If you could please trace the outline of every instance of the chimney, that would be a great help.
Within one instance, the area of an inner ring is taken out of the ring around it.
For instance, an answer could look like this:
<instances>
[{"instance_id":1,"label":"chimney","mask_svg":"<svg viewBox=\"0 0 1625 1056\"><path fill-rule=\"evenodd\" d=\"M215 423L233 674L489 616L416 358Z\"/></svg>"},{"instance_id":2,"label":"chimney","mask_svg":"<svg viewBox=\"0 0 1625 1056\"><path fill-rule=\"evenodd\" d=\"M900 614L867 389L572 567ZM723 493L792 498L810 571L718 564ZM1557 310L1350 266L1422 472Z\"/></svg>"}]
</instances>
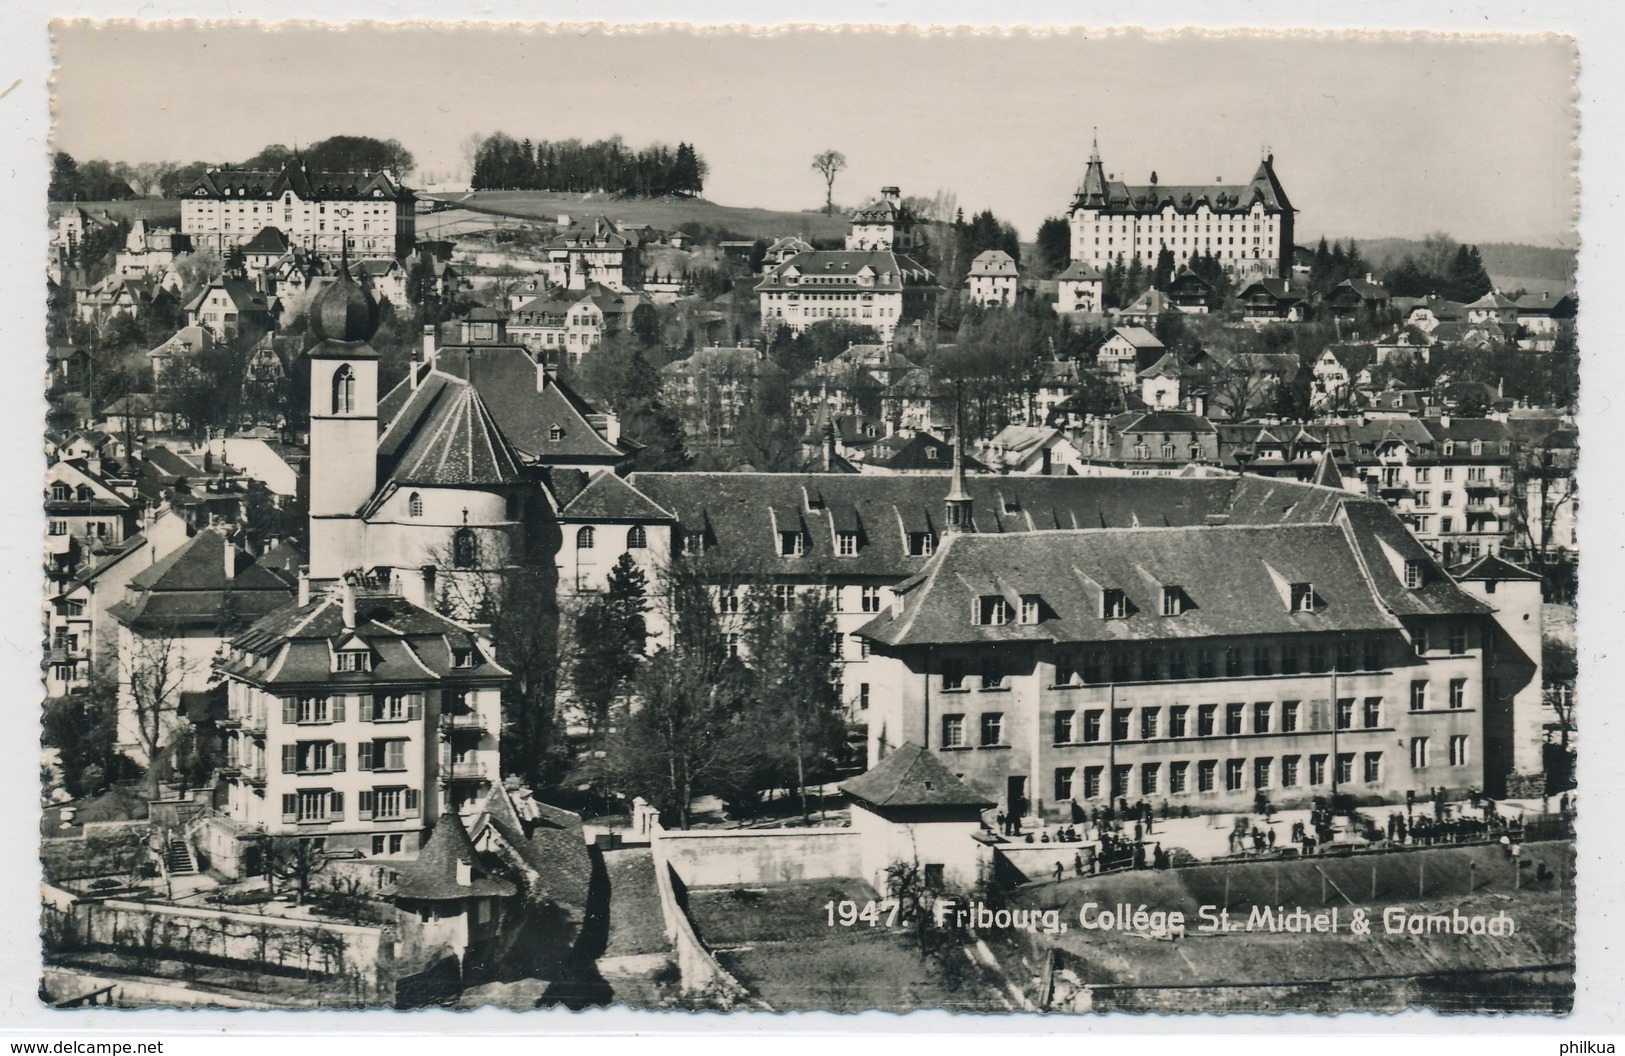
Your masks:
<instances>
[{"instance_id":1,"label":"chimney","mask_svg":"<svg viewBox=\"0 0 1625 1056\"><path fill-rule=\"evenodd\" d=\"M236 548L223 531L222 535L223 547L223 569L225 580L230 581L235 578Z\"/></svg>"},{"instance_id":2,"label":"chimney","mask_svg":"<svg viewBox=\"0 0 1625 1056\"><path fill-rule=\"evenodd\" d=\"M456 881L459 887L472 887L472 870L471 861L459 857L456 868Z\"/></svg>"},{"instance_id":3,"label":"chimney","mask_svg":"<svg viewBox=\"0 0 1625 1056\"><path fill-rule=\"evenodd\" d=\"M308 566L299 566L297 580L298 586L297 603L300 608L305 607L310 603L311 593L311 587Z\"/></svg>"},{"instance_id":4,"label":"chimney","mask_svg":"<svg viewBox=\"0 0 1625 1056\"><path fill-rule=\"evenodd\" d=\"M343 579L341 585L341 595L343 626L346 630L353 630L356 625L356 606L355 585L353 579L347 575Z\"/></svg>"},{"instance_id":5,"label":"chimney","mask_svg":"<svg viewBox=\"0 0 1625 1056\"><path fill-rule=\"evenodd\" d=\"M1441 428L1449 429L1451 422L1450 415L1441 413L1439 417L1439 423Z\"/></svg>"},{"instance_id":6,"label":"chimney","mask_svg":"<svg viewBox=\"0 0 1625 1056\"><path fill-rule=\"evenodd\" d=\"M834 472L837 454L835 433L832 424L826 423L822 440L822 467L825 472Z\"/></svg>"}]
</instances>

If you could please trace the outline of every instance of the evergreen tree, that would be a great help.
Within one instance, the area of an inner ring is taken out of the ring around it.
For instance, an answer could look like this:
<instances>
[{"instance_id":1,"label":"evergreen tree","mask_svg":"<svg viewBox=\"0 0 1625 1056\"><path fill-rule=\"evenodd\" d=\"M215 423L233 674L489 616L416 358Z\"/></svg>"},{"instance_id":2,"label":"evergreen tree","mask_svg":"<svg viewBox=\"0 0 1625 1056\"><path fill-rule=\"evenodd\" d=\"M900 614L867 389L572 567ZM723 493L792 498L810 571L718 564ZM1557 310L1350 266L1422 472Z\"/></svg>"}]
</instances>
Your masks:
<instances>
[{"instance_id":1,"label":"evergreen tree","mask_svg":"<svg viewBox=\"0 0 1625 1056\"><path fill-rule=\"evenodd\" d=\"M606 778L602 764L607 752L607 739L617 704L625 700L637 675L649 637L645 616L649 608L647 597L647 577L628 552L623 552L609 574L604 592L593 595L572 624L574 639L571 673L574 695L585 716L590 744L588 756L588 782L602 789Z\"/></svg>"},{"instance_id":2,"label":"evergreen tree","mask_svg":"<svg viewBox=\"0 0 1625 1056\"><path fill-rule=\"evenodd\" d=\"M58 151L53 155L50 181L48 187L48 198L52 201L73 201L80 197L80 181L77 163L72 156L62 151Z\"/></svg>"},{"instance_id":3,"label":"evergreen tree","mask_svg":"<svg viewBox=\"0 0 1625 1056\"><path fill-rule=\"evenodd\" d=\"M1165 289L1171 281L1176 269L1175 257L1171 248L1165 245L1159 250L1152 278L1152 285L1158 289Z\"/></svg>"}]
</instances>

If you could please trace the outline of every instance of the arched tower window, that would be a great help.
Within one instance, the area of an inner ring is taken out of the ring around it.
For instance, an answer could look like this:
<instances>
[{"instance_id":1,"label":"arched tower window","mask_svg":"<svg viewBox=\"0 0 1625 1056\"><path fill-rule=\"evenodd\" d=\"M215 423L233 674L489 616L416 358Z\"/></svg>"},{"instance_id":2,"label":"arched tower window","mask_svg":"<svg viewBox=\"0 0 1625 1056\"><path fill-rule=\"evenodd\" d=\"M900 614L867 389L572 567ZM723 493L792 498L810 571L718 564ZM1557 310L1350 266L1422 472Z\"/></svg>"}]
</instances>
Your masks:
<instances>
[{"instance_id":1,"label":"arched tower window","mask_svg":"<svg viewBox=\"0 0 1625 1056\"><path fill-rule=\"evenodd\" d=\"M627 537L627 549L632 550L647 548L647 539L645 527L636 524L629 531Z\"/></svg>"},{"instance_id":2,"label":"arched tower window","mask_svg":"<svg viewBox=\"0 0 1625 1056\"><path fill-rule=\"evenodd\" d=\"M334 414L346 414L355 412L355 376L350 366L346 363L334 373L332 385L332 410Z\"/></svg>"},{"instance_id":3,"label":"arched tower window","mask_svg":"<svg viewBox=\"0 0 1625 1056\"><path fill-rule=\"evenodd\" d=\"M465 526L456 530L453 539L453 563L456 568L470 568L475 567L477 560L477 543L475 534L472 529Z\"/></svg>"},{"instance_id":4,"label":"arched tower window","mask_svg":"<svg viewBox=\"0 0 1625 1056\"><path fill-rule=\"evenodd\" d=\"M424 513L423 501L421 495L416 492L412 492L408 499L408 515L413 518L421 518Z\"/></svg>"},{"instance_id":5,"label":"arched tower window","mask_svg":"<svg viewBox=\"0 0 1625 1056\"><path fill-rule=\"evenodd\" d=\"M578 550L585 550L594 548L594 528L591 526L584 526L578 530L576 541L576 546Z\"/></svg>"}]
</instances>

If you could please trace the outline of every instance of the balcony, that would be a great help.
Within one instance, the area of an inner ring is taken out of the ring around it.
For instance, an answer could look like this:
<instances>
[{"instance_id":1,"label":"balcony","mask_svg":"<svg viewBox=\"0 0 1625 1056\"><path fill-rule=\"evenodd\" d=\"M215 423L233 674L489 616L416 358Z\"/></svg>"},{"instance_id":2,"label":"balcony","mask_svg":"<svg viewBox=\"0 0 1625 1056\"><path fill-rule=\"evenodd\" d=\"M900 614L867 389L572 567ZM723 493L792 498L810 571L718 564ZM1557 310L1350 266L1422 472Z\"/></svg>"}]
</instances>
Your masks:
<instances>
[{"instance_id":1,"label":"balcony","mask_svg":"<svg viewBox=\"0 0 1625 1056\"><path fill-rule=\"evenodd\" d=\"M245 732L262 735L266 732L266 721L263 714L257 715L250 713L229 713L214 720L220 729L231 730L241 730Z\"/></svg>"},{"instance_id":2,"label":"balcony","mask_svg":"<svg viewBox=\"0 0 1625 1056\"><path fill-rule=\"evenodd\" d=\"M454 713L442 713L439 720L441 730L447 732L465 732L482 733L486 732L488 725L483 715L478 710L471 710L466 712Z\"/></svg>"},{"instance_id":3,"label":"balcony","mask_svg":"<svg viewBox=\"0 0 1625 1056\"><path fill-rule=\"evenodd\" d=\"M1463 486L1467 492L1493 492L1502 491L1507 487L1498 481L1485 479L1468 479Z\"/></svg>"},{"instance_id":4,"label":"balcony","mask_svg":"<svg viewBox=\"0 0 1625 1056\"><path fill-rule=\"evenodd\" d=\"M1410 484L1405 481L1396 479L1380 481L1377 488L1379 493L1385 495L1400 496L1413 494L1413 490Z\"/></svg>"},{"instance_id":5,"label":"balcony","mask_svg":"<svg viewBox=\"0 0 1625 1056\"><path fill-rule=\"evenodd\" d=\"M483 761L467 760L469 761L455 761L442 764L441 777L443 782L482 782L488 780L488 767Z\"/></svg>"}]
</instances>

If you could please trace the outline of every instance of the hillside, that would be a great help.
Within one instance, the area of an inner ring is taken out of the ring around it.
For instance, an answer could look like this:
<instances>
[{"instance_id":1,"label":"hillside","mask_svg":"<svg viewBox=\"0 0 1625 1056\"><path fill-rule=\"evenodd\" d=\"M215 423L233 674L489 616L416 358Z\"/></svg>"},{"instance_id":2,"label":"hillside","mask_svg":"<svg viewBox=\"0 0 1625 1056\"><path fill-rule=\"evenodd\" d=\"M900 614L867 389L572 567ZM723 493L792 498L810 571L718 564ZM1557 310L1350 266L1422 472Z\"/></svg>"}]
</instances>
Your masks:
<instances>
[{"instance_id":1,"label":"hillside","mask_svg":"<svg viewBox=\"0 0 1625 1056\"><path fill-rule=\"evenodd\" d=\"M849 227L843 212L827 218L820 212L802 212L726 206L700 199L618 199L612 196L592 194L561 194L537 191L486 191L440 196L464 210L555 222L561 213L576 218L602 214L621 224L647 224L662 230L674 230L683 224L693 222L734 232L743 237L772 239L792 234L807 238L841 238Z\"/></svg>"},{"instance_id":2,"label":"hillside","mask_svg":"<svg viewBox=\"0 0 1625 1056\"><path fill-rule=\"evenodd\" d=\"M1478 247L1486 269L1498 288L1509 291L1522 288L1533 292L1548 291L1556 293L1573 289L1577 264L1577 253L1573 248L1545 247L1513 243L1479 243ZM1372 270L1379 275L1407 255L1420 253L1423 246L1422 240L1389 238L1358 242L1362 255L1373 264Z\"/></svg>"},{"instance_id":3,"label":"hillside","mask_svg":"<svg viewBox=\"0 0 1625 1056\"><path fill-rule=\"evenodd\" d=\"M180 227L180 201L175 199L146 199L139 198L121 201L91 202L48 202L50 216L53 222L67 209L77 206L92 215L99 215L104 211L115 220L127 220L143 219L157 226Z\"/></svg>"}]
</instances>

